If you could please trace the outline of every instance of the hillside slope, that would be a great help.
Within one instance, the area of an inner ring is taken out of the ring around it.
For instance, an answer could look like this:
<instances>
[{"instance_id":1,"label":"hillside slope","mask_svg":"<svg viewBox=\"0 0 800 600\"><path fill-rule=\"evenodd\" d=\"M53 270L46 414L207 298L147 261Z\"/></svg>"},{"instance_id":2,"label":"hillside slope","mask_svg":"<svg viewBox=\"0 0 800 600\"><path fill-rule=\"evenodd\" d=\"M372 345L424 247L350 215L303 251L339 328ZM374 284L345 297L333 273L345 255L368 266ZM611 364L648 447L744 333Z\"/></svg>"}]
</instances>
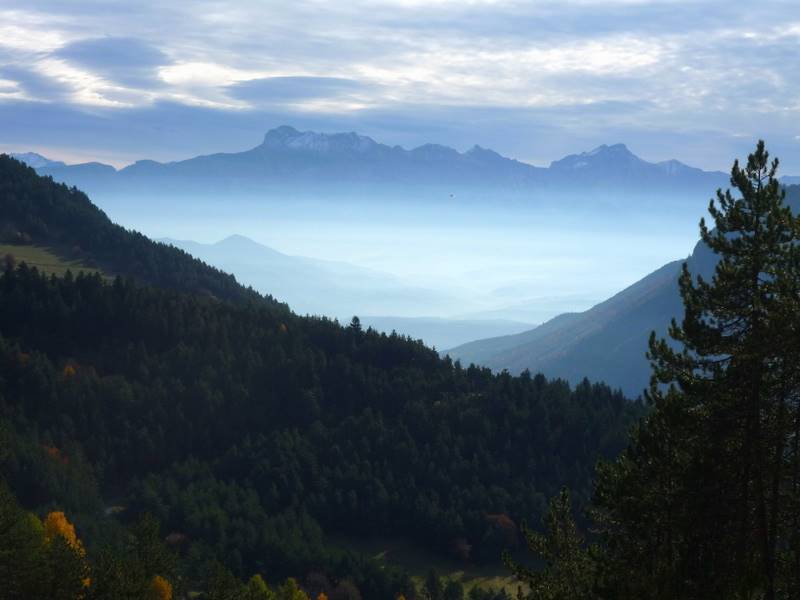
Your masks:
<instances>
[{"instance_id":1,"label":"hillside slope","mask_svg":"<svg viewBox=\"0 0 800 600\"><path fill-rule=\"evenodd\" d=\"M238 301L264 301L258 294L239 285L234 277L197 260L184 251L150 240L141 234L116 225L79 190L55 183L49 178L39 176L34 169L7 155L0 155L0 197L3 209L0 213L0 243L33 244L48 247L68 262L83 261L90 267L98 267L108 274L134 277L144 282L166 288L208 295L219 299Z\"/></svg>"},{"instance_id":2,"label":"hillside slope","mask_svg":"<svg viewBox=\"0 0 800 600\"><path fill-rule=\"evenodd\" d=\"M586 377L604 382L631 397L639 395L649 384L650 368L645 356L647 341L652 330L664 338L671 318L682 319L683 306L678 291L677 281L683 260L669 263L607 300L581 313L562 314L534 329L514 335L478 340L447 350L446 354L467 364L475 363L497 370L507 369L514 374L527 369L534 373L540 372L575 383ZM713 255L702 243L698 243L686 261L692 273L709 277L716 262ZM800 186L789 186L787 190L787 203L796 210L800 205Z\"/></svg>"},{"instance_id":3,"label":"hillside slope","mask_svg":"<svg viewBox=\"0 0 800 600\"><path fill-rule=\"evenodd\" d=\"M569 313L559 316L536 328L516 335L475 341L446 351L448 355L467 364L474 363L517 373L527 369L534 373L545 372L570 381L579 381L584 377L601 377L613 387L619 387L634 398L645 388L649 380L649 366L643 356L650 330L665 331L673 315L679 315L682 307L677 291L677 281L682 261L673 261L618 294L582 313Z\"/></svg>"}]
</instances>

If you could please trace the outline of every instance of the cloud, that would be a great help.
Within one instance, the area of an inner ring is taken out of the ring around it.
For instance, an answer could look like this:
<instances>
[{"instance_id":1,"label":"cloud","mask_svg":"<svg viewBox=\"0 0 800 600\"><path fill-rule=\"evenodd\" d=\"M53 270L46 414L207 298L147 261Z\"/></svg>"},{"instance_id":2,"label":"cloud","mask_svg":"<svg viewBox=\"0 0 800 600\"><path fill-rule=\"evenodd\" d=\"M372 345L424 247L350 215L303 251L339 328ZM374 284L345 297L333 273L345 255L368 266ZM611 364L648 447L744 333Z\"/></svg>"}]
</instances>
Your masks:
<instances>
[{"instance_id":1,"label":"cloud","mask_svg":"<svg viewBox=\"0 0 800 600\"><path fill-rule=\"evenodd\" d=\"M10 65L0 66L0 77L15 82L24 94L31 99L46 99L52 101L64 100L71 90L68 86L56 79L42 74L30 69Z\"/></svg>"},{"instance_id":2,"label":"cloud","mask_svg":"<svg viewBox=\"0 0 800 600\"><path fill-rule=\"evenodd\" d=\"M170 60L166 54L154 46L138 39L126 38L103 37L77 40L61 47L54 52L54 56L89 70L111 81L130 86L159 86L158 67L169 64Z\"/></svg>"},{"instance_id":3,"label":"cloud","mask_svg":"<svg viewBox=\"0 0 800 600\"><path fill-rule=\"evenodd\" d=\"M324 98L336 98L373 90L375 86L351 79L334 77L292 76L282 76L247 80L227 87L228 93L237 98L256 104L266 104L278 102L292 102Z\"/></svg>"},{"instance_id":4,"label":"cloud","mask_svg":"<svg viewBox=\"0 0 800 600\"><path fill-rule=\"evenodd\" d=\"M338 3L303 0L279 4L248 0L225 4L210 0L165 3L149 0L112 6L96 0L27 0L25 10L0 10L0 109L9 120L11 107L21 115L20 97L49 102L52 120L102 109L103 119L86 125L95 128L94 149L107 145L109 154L135 151L146 157L174 158L199 152L246 147L247 134L284 123L331 131L355 129L391 143L438 142L463 147L478 143L521 158L543 162L608 141L636 141L645 157L677 157L704 167L727 168L727 159L742 140L765 137L769 143L789 149L783 163L800 172L800 157L794 137L800 109L800 23L795 0L768 0L755 4L697 0L458 1L360 0ZM139 136L141 122L158 129L158 118L189 119L180 139ZM28 122L28 135L57 135L34 121ZM121 133L104 141L101 132L113 123ZM711 153L702 135L720 147Z\"/></svg>"}]
</instances>

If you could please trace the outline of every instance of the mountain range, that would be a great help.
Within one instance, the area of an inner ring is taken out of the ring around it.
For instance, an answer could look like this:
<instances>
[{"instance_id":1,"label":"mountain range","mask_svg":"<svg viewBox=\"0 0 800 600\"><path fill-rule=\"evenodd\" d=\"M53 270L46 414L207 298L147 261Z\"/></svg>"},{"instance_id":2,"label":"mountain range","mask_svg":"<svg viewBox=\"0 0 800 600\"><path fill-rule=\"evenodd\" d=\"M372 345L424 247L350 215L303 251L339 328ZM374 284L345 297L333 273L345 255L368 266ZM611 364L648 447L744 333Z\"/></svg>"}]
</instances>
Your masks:
<instances>
[{"instance_id":1,"label":"mountain range","mask_svg":"<svg viewBox=\"0 0 800 600\"><path fill-rule=\"evenodd\" d=\"M515 374L526 370L545 373L551 377L560 377L576 385L585 377L593 381L603 381L632 397L639 395L649 385L650 368L645 356L649 334L653 331L665 338L671 319L682 319L683 307L677 283L684 261L692 274L710 278L716 264L716 257L702 242L698 242L688 259L670 262L612 297L583 312L562 314L533 329L517 334L478 340L450 349L445 353L465 364L476 363L498 371L506 369ZM788 186L786 202L797 212L800 207L800 186Z\"/></svg>"},{"instance_id":2,"label":"mountain range","mask_svg":"<svg viewBox=\"0 0 800 600\"><path fill-rule=\"evenodd\" d=\"M463 152L437 144L427 144L411 149L386 145L354 132L329 134L298 130L284 125L268 131L258 146L241 152L212 154L166 163L143 159L121 169L98 163L67 165L31 153L15 155L43 173L66 183L85 187L88 191L133 186L142 191L152 185L168 186L174 190L208 190L209 182L216 191L289 184L295 189L317 189L321 186L344 185L391 187L398 185L418 187L435 186L462 193L465 186L491 187L510 192L524 192L542 188L554 190L584 188L621 191L672 189L703 189L703 194L726 181L727 174L694 168L675 160L652 163L639 158L623 144L602 145L588 152L566 156L544 168L502 156L495 151L477 146Z\"/></svg>"}]
</instances>

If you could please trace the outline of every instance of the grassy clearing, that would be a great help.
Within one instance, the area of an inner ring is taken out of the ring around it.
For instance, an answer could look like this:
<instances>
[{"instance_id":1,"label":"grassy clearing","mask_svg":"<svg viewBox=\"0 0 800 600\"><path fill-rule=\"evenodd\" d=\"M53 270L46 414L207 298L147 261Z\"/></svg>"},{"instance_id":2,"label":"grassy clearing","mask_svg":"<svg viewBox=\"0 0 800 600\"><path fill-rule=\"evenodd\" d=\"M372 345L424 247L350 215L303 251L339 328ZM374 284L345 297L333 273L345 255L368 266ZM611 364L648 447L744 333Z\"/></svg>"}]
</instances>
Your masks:
<instances>
[{"instance_id":1,"label":"grassy clearing","mask_svg":"<svg viewBox=\"0 0 800 600\"><path fill-rule=\"evenodd\" d=\"M466 563L427 551L401 539L384 538L357 539L346 537L336 537L332 541L339 546L389 565L397 566L406 569L417 587L421 588L428 573L432 568L443 579L460 581L468 593L474 586L486 589L505 589L512 597L516 597L517 588L521 585L501 564L478 566ZM527 587L523 585L523 592L527 592Z\"/></svg>"},{"instance_id":2,"label":"grassy clearing","mask_svg":"<svg viewBox=\"0 0 800 600\"><path fill-rule=\"evenodd\" d=\"M13 256L18 264L24 262L48 274L54 274L61 277L69 270L75 275L80 271L103 274L99 269L86 266L82 261L65 259L58 255L53 249L42 246L27 244L0 244L0 260L9 254Z\"/></svg>"}]
</instances>

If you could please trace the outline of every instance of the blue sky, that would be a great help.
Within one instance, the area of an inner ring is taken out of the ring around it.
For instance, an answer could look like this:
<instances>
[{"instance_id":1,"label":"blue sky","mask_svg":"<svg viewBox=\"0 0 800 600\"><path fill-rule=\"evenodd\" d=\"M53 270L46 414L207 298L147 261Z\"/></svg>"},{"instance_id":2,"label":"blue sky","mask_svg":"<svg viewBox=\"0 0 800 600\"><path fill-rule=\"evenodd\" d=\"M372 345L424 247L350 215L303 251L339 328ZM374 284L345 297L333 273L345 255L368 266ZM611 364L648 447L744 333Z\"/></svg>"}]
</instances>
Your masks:
<instances>
[{"instance_id":1,"label":"blue sky","mask_svg":"<svg viewBox=\"0 0 800 600\"><path fill-rule=\"evenodd\" d=\"M537 165L605 143L626 142L635 153L655 161L674 157L703 168L727 170L734 157L746 155L760 136L783 161L785 174L800 174L800 9L796 0L763 2L598 0L573 2L481 0L293 1L102 2L98 0L0 0L0 151L35 151L68 161L99 160L121 166L138 158L177 159L208 152L241 150L258 144L266 130L281 124L323 131L355 130L387 143L411 146L433 141L464 149L476 143Z\"/></svg>"}]
</instances>

